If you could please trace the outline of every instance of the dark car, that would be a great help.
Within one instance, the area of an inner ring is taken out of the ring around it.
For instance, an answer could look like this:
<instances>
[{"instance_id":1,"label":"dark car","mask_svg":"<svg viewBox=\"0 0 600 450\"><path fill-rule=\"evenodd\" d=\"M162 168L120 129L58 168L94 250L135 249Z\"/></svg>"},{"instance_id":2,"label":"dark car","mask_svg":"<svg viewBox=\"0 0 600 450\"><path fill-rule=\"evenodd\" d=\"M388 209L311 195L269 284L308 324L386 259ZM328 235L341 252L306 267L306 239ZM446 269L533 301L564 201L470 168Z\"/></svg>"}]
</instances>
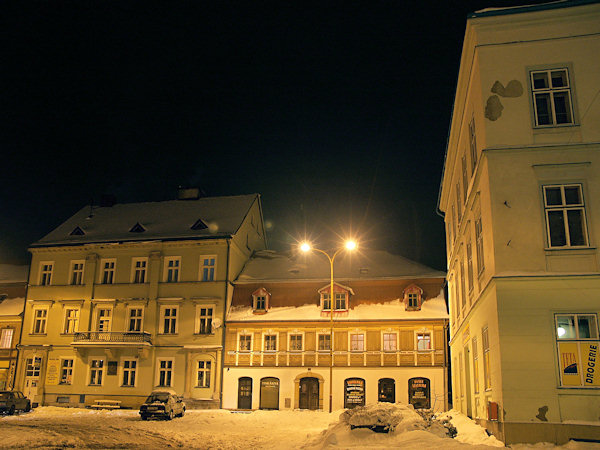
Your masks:
<instances>
[{"instance_id":1,"label":"dark car","mask_svg":"<svg viewBox=\"0 0 600 450\"><path fill-rule=\"evenodd\" d=\"M151 417L161 417L170 420L176 417L183 417L185 413L186 407L181 397L169 391L153 391L148 397L145 402L141 405L139 413L142 420L146 420Z\"/></svg>"},{"instance_id":2,"label":"dark car","mask_svg":"<svg viewBox=\"0 0 600 450\"><path fill-rule=\"evenodd\" d=\"M19 391L0 391L0 413L12 415L18 410L22 411L27 412L31 410L31 403L29 399L25 397L23 393Z\"/></svg>"}]
</instances>

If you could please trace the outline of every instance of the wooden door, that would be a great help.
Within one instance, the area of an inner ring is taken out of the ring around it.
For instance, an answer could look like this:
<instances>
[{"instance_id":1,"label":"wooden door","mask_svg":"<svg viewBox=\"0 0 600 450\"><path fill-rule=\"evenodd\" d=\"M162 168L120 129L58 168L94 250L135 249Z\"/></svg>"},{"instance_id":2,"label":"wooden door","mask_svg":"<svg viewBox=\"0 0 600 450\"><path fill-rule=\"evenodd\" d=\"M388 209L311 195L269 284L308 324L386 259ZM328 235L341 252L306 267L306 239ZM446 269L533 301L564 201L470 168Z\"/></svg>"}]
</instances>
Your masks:
<instances>
[{"instance_id":1,"label":"wooden door","mask_svg":"<svg viewBox=\"0 0 600 450\"><path fill-rule=\"evenodd\" d=\"M242 377L239 379L238 394L238 409L252 409L252 379L248 377Z\"/></svg>"},{"instance_id":2,"label":"wooden door","mask_svg":"<svg viewBox=\"0 0 600 450\"><path fill-rule=\"evenodd\" d=\"M260 393L260 409L279 409L279 379L271 377L266 377L261 380Z\"/></svg>"},{"instance_id":3,"label":"wooden door","mask_svg":"<svg viewBox=\"0 0 600 450\"><path fill-rule=\"evenodd\" d=\"M300 409L319 410L319 382L317 378L311 377L305 377L300 380L299 407Z\"/></svg>"}]
</instances>

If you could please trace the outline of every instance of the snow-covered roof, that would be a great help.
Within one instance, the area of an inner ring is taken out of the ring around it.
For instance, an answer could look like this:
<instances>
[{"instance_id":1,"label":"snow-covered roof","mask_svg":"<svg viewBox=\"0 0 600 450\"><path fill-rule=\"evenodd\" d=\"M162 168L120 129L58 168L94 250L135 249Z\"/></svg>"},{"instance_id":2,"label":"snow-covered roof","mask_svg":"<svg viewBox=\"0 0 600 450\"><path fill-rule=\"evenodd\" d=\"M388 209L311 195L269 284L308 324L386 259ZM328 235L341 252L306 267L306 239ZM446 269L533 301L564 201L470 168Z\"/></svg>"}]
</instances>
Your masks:
<instances>
[{"instance_id":1,"label":"snow-covered roof","mask_svg":"<svg viewBox=\"0 0 600 450\"><path fill-rule=\"evenodd\" d=\"M445 273L410 260L401 256L378 250L360 250L355 253L339 253L334 262L334 277L338 280L406 279L413 278L445 278ZM324 255L315 252L303 254L293 252L281 253L269 250L265 250L256 253L247 263L235 282L237 284L261 281L291 281L314 280L330 280L330 263Z\"/></svg>"},{"instance_id":2,"label":"snow-covered roof","mask_svg":"<svg viewBox=\"0 0 600 450\"><path fill-rule=\"evenodd\" d=\"M50 233L32 245L32 247L110 242L191 239L206 239L231 236L235 234L252 205L259 198L258 194L202 198L195 200L175 200L171 201L119 204L109 207L94 207L86 206Z\"/></svg>"},{"instance_id":3,"label":"snow-covered roof","mask_svg":"<svg viewBox=\"0 0 600 450\"><path fill-rule=\"evenodd\" d=\"M26 282L28 277L28 273L29 265L22 265L0 264L0 283L13 283Z\"/></svg>"},{"instance_id":4,"label":"snow-covered roof","mask_svg":"<svg viewBox=\"0 0 600 450\"><path fill-rule=\"evenodd\" d=\"M470 18L492 16L515 14L548 10L559 9L596 3L598 0L560 0L556 1L552 1L544 3L502 7L490 7L470 13L468 16Z\"/></svg>"},{"instance_id":5,"label":"snow-covered roof","mask_svg":"<svg viewBox=\"0 0 600 450\"><path fill-rule=\"evenodd\" d=\"M15 298L5 298L4 300L0 300L0 316L17 316L23 312L24 306L24 297L17 297Z\"/></svg>"}]
</instances>

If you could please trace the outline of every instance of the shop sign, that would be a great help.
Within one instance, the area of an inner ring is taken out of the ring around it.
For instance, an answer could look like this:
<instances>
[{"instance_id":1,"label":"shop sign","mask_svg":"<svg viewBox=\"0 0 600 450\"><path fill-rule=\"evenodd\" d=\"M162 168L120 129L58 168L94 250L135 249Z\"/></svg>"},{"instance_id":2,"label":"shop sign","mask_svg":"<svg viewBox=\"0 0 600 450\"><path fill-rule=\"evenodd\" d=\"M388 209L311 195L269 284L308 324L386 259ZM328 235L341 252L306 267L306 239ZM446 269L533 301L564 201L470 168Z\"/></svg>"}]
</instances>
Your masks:
<instances>
[{"instance_id":1,"label":"shop sign","mask_svg":"<svg viewBox=\"0 0 600 450\"><path fill-rule=\"evenodd\" d=\"M600 375L598 365L600 342L593 341L591 342L560 342L558 346L559 350L559 359L561 379L562 386L575 387L596 387L600 386Z\"/></svg>"},{"instance_id":2,"label":"shop sign","mask_svg":"<svg viewBox=\"0 0 600 450\"><path fill-rule=\"evenodd\" d=\"M428 378L420 377L409 379L409 403L413 405L415 409L430 409L430 381Z\"/></svg>"},{"instance_id":3,"label":"shop sign","mask_svg":"<svg viewBox=\"0 0 600 450\"><path fill-rule=\"evenodd\" d=\"M365 402L365 383L363 379L355 378L351 379L347 379L345 382L345 408L353 408L357 406L364 406Z\"/></svg>"},{"instance_id":4,"label":"shop sign","mask_svg":"<svg viewBox=\"0 0 600 450\"><path fill-rule=\"evenodd\" d=\"M58 385L59 383L60 363L60 359L56 358L52 358L48 360L46 375L46 382L45 380L46 385Z\"/></svg>"}]
</instances>

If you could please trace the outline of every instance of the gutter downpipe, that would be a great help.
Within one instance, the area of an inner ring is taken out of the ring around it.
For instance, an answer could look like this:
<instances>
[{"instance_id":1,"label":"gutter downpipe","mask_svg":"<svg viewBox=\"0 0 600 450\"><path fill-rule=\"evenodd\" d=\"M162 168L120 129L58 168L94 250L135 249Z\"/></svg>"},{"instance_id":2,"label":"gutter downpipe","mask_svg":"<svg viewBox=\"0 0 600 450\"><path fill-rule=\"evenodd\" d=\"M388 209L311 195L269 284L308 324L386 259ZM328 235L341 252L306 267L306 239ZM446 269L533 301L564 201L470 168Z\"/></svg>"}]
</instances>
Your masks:
<instances>
[{"instance_id":1,"label":"gutter downpipe","mask_svg":"<svg viewBox=\"0 0 600 450\"><path fill-rule=\"evenodd\" d=\"M220 381L219 404L219 408L222 409L223 407L223 393L224 387L223 383L224 379L224 371L225 349L226 325L226 320L228 305L228 293L230 281L230 262L231 242L231 238L227 238L227 243L226 275L224 294L223 323L222 328L222 337L221 342L222 347L221 354L221 370L219 371Z\"/></svg>"},{"instance_id":2,"label":"gutter downpipe","mask_svg":"<svg viewBox=\"0 0 600 450\"><path fill-rule=\"evenodd\" d=\"M11 388L14 390L17 378L17 373L19 369L19 363L21 352L21 343L24 326L24 320L27 301L29 282L31 270L31 264L29 264L28 272L27 275L26 288L23 306L22 317L20 331L19 336L19 340L16 346L17 354L15 362L15 368L12 379L11 384Z\"/></svg>"}]
</instances>

